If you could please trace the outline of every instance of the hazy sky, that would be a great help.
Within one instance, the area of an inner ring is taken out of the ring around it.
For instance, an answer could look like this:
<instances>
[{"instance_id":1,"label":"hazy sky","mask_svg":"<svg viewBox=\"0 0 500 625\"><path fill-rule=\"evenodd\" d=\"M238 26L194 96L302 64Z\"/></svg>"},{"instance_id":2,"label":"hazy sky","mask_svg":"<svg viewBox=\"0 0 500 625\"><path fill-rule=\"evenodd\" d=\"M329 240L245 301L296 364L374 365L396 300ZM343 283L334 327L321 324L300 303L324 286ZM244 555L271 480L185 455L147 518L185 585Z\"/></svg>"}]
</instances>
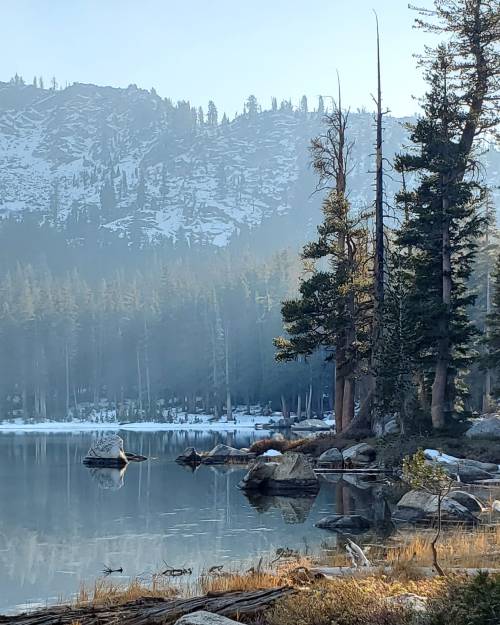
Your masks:
<instances>
[{"instance_id":1,"label":"hazy sky","mask_svg":"<svg viewBox=\"0 0 500 625\"><path fill-rule=\"evenodd\" d=\"M43 76L47 85L54 74L61 84L74 81L126 87L131 82L148 89L153 86L161 96L191 100L192 104L205 106L209 99L214 99L219 109L231 114L242 109L242 102L253 92L265 107L269 107L271 96L296 102L304 92L310 99L311 109L318 94L332 94L335 89L335 70L340 70L345 99L351 107L372 106L370 94L375 90L375 38L373 8L378 12L381 30L385 104L397 115L410 114L418 108L411 95L419 95L423 88L412 54L422 49L425 35L412 28L414 13L408 9L406 0L248 0L78 0L0 0L4 27L0 41L0 80L8 80L16 71L30 82L34 74ZM431 6L432 0L419 0L418 5Z\"/></svg>"}]
</instances>

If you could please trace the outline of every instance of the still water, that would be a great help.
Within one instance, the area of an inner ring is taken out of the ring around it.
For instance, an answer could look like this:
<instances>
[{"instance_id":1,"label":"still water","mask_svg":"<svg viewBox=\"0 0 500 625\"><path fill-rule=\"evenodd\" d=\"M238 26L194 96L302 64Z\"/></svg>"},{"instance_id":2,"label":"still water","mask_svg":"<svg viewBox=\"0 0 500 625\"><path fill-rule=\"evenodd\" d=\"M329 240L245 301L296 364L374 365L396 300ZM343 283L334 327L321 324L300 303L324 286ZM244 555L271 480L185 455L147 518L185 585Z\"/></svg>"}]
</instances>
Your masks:
<instances>
[{"instance_id":1,"label":"still water","mask_svg":"<svg viewBox=\"0 0 500 625\"><path fill-rule=\"evenodd\" d=\"M325 514L335 512L338 486L324 482L316 499L261 498L251 501L236 487L244 470L220 467L201 467L194 472L176 464L173 459L188 445L207 451L220 442L240 447L248 446L259 433L245 431L210 433L187 431L165 432L122 432L126 449L149 456L148 462L130 464L122 476L117 470L94 470L84 467L81 462L95 434L89 433L0 433L0 613L69 598L76 592L82 582L89 583L99 576L104 566L123 569L123 575L113 576L117 582L166 568L164 563L174 567L192 567L195 571L214 565L237 566L280 547L304 550L316 548L331 535L313 526Z\"/></svg>"}]
</instances>

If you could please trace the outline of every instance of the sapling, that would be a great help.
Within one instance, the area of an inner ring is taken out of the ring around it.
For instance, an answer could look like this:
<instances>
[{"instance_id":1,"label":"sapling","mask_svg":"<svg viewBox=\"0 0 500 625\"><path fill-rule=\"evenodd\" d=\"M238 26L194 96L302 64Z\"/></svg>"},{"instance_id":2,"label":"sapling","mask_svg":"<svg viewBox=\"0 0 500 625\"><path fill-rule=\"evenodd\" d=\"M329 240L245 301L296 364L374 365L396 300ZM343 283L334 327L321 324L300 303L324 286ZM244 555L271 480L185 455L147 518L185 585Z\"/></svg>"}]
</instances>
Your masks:
<instances>
[{"instance_id":1,"label":"sapling","mask_svg":"<svg viewBox=\"0 0 500 625\"><path fill-rule=\"evenodd\" d=\"M442 466L428 462L425 457L423 450L418 450L414 455L405 457L403 461L403 478L413 489L422 490L437 497L437 531L431 543L433 558L433 564L439 575L444 576L444 572L438 561L437 544L441 534L442 518L442 501L450 492L453 482Z\"/></svg>"}]
</instances>

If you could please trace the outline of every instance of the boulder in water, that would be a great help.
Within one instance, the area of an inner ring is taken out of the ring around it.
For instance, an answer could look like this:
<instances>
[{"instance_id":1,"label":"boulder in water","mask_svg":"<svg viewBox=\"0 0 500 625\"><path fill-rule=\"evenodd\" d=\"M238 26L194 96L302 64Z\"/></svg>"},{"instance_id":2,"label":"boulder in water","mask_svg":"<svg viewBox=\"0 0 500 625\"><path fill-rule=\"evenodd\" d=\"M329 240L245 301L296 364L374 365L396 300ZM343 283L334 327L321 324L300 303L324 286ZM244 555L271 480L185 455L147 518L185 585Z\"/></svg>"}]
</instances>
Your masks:
<instances>
[{"instance_id":1,"label":"boulder in water","mask_svg":"<svg viewBox=\"0 0 500 625\"><path fill-rule=\"evenodd\" d=\"M342 451L344 461L345 466L363 467L375 460L376 456L376 449L367 443L359 443Z\"/></svg>"},{"instance_id":2,"label":"boulder in water","mask_svg":"<svg viewBox=\"0 0 500 625\"><path fill-rule=\"evenodd\" d=\"M205 456L203 456L202 461L203 464L222 464L229 463L246 462L256 457L254 454L247 452L222 444L218 444Z\"/></svg>"},{"instance_id":3,"label":"boulder in water","mask_svg":"<svg viewBox=\"0 0 500 625\"><path fill-rule=\"evenodd\" d=\"M355 533L362 533L370 529L370 521L361 515L354 514L350 515L332 514L325 517L316 523L316 527L338 532Z\"/></svg>"},{"instance_id":4,"label":"boulder in water","mask_svg":"<svg viewBox=\"0 0 500 625\"><path fill-rule=\"evenodd\" d=\"M90 466L114 467L127 465L128 461L123 448L123 439L117 435L108 435L95 441L90 448L83 462Z\"/></svg>"},{"instance_id":5,"label":"boulder in water","mask_svg":"<svg viewBox=\"0 0 500 625\"><path fill-rule=\"evenodd\" d=\"M319 482L307 457L299 453L287 452L281 458L279 462L270 463L259 461L253 465L240 483L240 487L244 490L257 490L277 494L282 494L302 492L317 492L319 488Z\"/></svg>"},{"instance_id":6,"label":"boulder in water","mask_svg":"<svg viewBox=\"0 0 500 625\"><path fill-rule=\"evenodd\" d=\"M321 465L322 464L333 465L337 468L342 468L344 460L342 452L337 448L332 448L327 450L320 455L317 462Z\"/></svg>"},{"instance_id":7,"label":"boulder in water","mask_svg":"<svg viewBox=\"0 0 500 625\"><path fill-rule=\"evenodd\" d=\"M176 458L176 462L182 464L196 464L202 462L202 457L197 451L194 447L189 447L184 450L185 451Z\"/></svg>"}]
</instances>

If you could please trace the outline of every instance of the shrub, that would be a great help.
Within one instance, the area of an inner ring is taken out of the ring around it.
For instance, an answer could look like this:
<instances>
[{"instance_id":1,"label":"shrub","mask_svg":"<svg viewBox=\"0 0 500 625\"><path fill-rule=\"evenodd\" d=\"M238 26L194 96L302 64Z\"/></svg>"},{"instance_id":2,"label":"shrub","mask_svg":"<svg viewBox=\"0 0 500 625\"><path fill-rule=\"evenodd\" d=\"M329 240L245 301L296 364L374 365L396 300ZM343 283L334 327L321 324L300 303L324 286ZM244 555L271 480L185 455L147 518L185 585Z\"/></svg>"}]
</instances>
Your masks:
<instances>
[{"instance_id":1,"label":"shrub","mask_svg":"<svg viewBox=\"0 0 500 625\"><path fill-rule=\"evenodd\" d=\"M431 601L429 605L429 625L498 625L500 621L500 574L490 575L486 573L480 573L472 578L464 579L457 578L450 581L444 595Z\"/></svg>"}]
</instances>

